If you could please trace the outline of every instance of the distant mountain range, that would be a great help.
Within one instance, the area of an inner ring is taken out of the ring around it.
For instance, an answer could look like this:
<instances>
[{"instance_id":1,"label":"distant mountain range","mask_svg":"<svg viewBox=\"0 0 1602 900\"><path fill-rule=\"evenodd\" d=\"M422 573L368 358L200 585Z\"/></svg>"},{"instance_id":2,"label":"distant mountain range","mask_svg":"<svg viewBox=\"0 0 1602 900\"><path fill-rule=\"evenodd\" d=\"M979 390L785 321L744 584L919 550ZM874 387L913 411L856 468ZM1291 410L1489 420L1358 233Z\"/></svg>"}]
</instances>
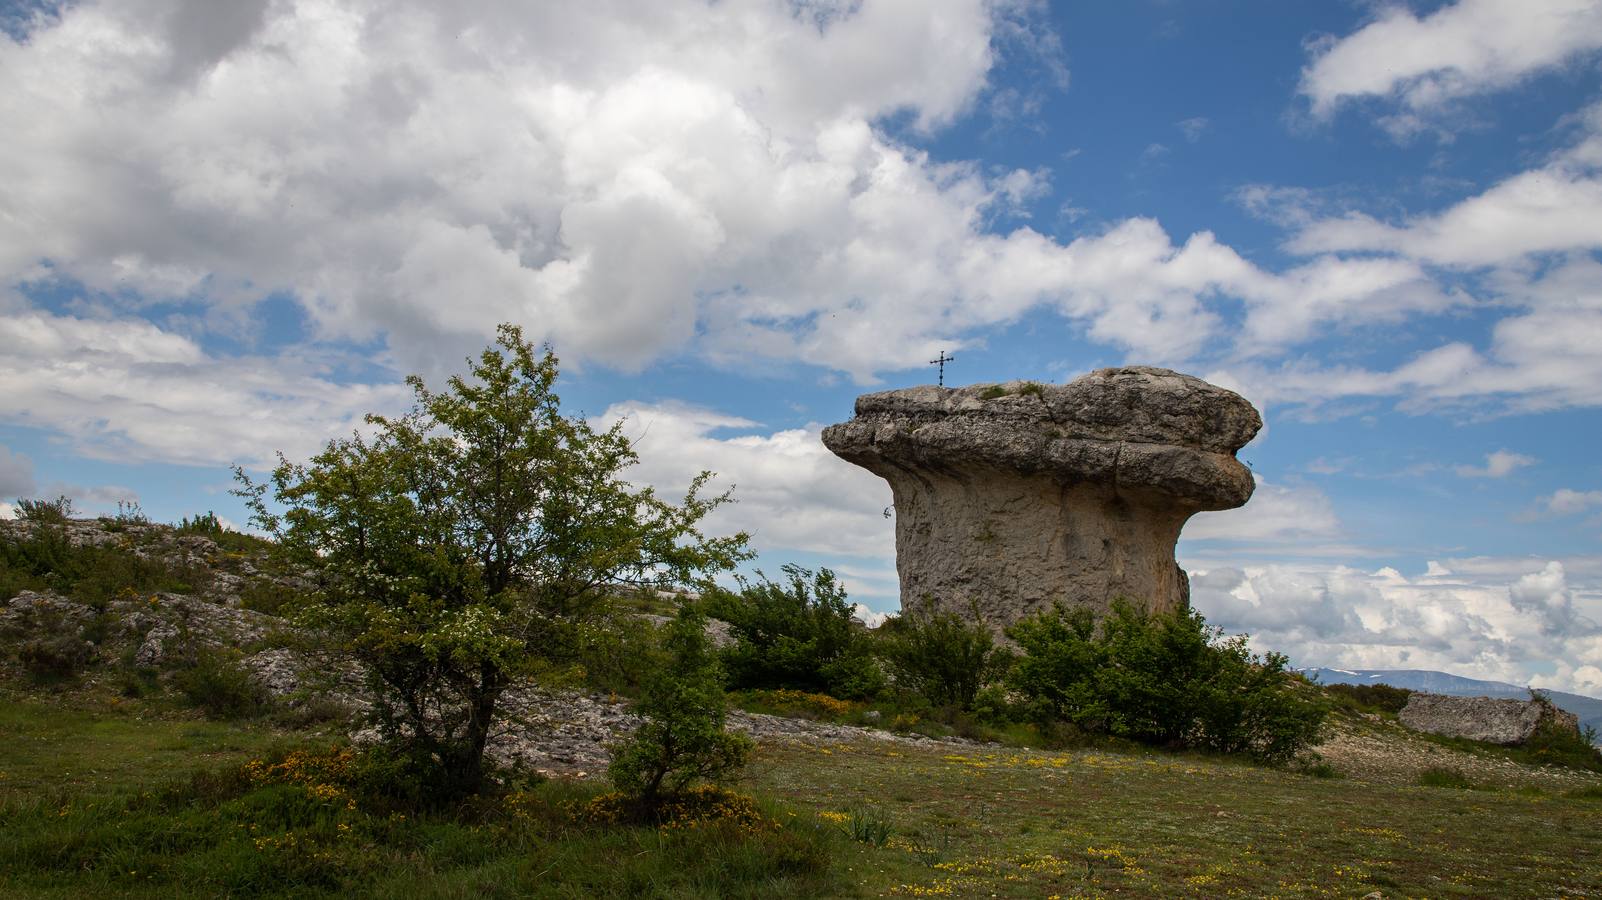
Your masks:
<instances>
[{"instance_id":1,"label":"distant mountain range","mask_svg":"<svg viewBox=\"0 0 1602 900\"><path fill-rule=\"evenodd\" d=\"M1347 670L1315 667L1297 670L1307 677L1323 684L1385 684L1395 687L1448 695L1502 697L1524 699L1529 696L1529 688L1502 682L1467 678L1436 671L1420 670ZM1602 733L1602 699L1553 690L1541 689L1554 705L1578 716L1583 730L1587 725Z\"/></svg>"}]
</instances>

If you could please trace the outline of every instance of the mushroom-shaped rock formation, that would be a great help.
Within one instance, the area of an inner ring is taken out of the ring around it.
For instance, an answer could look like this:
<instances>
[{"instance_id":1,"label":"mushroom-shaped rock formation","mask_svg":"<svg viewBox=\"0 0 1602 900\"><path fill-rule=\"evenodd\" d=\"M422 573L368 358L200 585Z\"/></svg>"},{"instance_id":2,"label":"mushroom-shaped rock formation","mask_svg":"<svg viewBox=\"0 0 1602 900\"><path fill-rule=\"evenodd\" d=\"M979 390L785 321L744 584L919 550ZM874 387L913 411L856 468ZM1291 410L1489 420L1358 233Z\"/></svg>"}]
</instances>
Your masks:
<instances>
[{"instance_id":1,"label":"mushroom-shaped rock formation","mask_svg":"<svg viewBox=\"0 0 1602 900\"><path fill-rule=\"evenodd\" d=\"M895 503L897 560L903 610L977 612L995 630L1059 601L1089 608L1099 617L1119 597L1151 612L1186 608L1189 580L1175 562L1174 549L1182 526L1195 512L1241 507L1255 488L1251 473L1233 455L1261 429L1261 417L1245 398L1191 376L1150 366L1101 369L1062 386L1020 382L952 388L924 386L860 396L852 420L825 428L822 440L832 452L887 479Z\"/></svg>"}]
</instances>

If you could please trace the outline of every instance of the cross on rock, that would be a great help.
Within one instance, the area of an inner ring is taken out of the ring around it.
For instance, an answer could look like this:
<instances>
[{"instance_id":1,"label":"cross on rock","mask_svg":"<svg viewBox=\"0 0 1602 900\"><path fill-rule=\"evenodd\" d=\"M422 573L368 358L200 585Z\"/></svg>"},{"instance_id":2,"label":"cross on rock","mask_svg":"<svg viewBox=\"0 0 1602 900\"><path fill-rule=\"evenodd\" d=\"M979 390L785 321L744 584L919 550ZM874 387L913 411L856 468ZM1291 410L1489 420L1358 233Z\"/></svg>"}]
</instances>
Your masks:
<instances>
[{"instance_id":1,"label":"cross on rock","mask_svg":"<svg viewBox=\"0 0 1602 900\"><path fill-rule=\"evenodd\" d=\"M937 359L930 361L930 364L938 366L938 385L943 387L943 379L944 365L948 362L954 361L955 356L947 356L942 349Z\"/></svg>"}]
</instances>

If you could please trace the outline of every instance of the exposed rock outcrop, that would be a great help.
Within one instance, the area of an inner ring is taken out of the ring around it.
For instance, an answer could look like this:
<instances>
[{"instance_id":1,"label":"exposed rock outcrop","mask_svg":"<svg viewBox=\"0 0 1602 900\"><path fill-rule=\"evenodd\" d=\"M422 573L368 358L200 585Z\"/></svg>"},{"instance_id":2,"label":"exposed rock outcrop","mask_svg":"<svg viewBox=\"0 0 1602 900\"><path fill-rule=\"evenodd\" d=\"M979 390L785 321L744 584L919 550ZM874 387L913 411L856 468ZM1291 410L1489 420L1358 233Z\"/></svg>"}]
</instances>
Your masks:
<instances>
[{"instance_id":1,"label":"exposed rock outcrop","mask_svg":"<svg viewBox=\"0 0 1602 900\"><path fill-rule=\"evenodd\" d=\"M953 388L926 386L865 395L857 399L854 419L824 429L823 441L832 452L889 480L895 503L898 571L903 609L968 611L976 602L980 616L997 629L1058 600L1104 612L1117 597L1154 611L1186 607L1189 582L1175 563L1174 548L1182 525L1196 512L1239 507L1253 494L1253 475L1233 455L1261 429L1261 417L1245 398L1199 379L1156 367L1101 369L1062 386L1021 382Z\"/></svg>"},{"instance_id":2,"label":"exposed rock outcrop","mask_svg":"<svg viewBox=\"0 0 1602 900\"><path fill-rule=\"evenodd\" d=\"M1504 698L1450 696L1414 691L1398 717L1402 724L1417 731L1512 746L1526 744L1537 731L1545 728L1554 728L1579 734L1578 717L1547 702Z\"/></svg>"}]
</instances>

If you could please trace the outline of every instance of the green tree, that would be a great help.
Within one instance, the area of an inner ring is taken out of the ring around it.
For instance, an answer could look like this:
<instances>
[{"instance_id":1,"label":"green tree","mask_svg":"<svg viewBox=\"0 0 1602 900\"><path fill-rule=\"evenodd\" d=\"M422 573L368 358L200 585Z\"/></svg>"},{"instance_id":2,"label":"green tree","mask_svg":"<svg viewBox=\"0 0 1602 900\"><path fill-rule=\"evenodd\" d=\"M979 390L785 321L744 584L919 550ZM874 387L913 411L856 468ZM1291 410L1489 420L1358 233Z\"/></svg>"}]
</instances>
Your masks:
<instances>
[{"instance_id":1,"label":"green tree","mask_svg":"<svg viewBox=\"0 0 1602 900\"><path fill-rule=\"evenodd\" d=\"M681 792L698 780L717 781L744 764L753 744L747 736L725 731L725 703L720 666L705 633L706 617L693 606L684 606L667 628L664 646L669 658L666 666L648 686L634 710L644 719L630 739L615 749L609 773L614 785L631 797L640 811L648 816L665 798Z\"/></svg>"},{"instance_id":2,"label":"green tree","mask_svg":"<svg viewBox=\"0 0 1602 900\"><path fill-rule=\"evenodd\" d=\"M554 655L564 628L591 612L617 583L654 588L696 584L748 557L745 534L710 539L699 530L703 517L730 498L700 496L709 472L695 478L682 502L670 503L624 480L621 473L638 459L618 424L603 432L562 413L554 389L559 365L548 347L539 355L515 326L501 325L497 340L438 394L412 375L415 405L404 417L367 416L371 434L332 440L306 464L281 460L265 484L235 470L254 523L274 537L282 554L316 574L316 592L300 613L302 623L333 638L337 649L360 661L371 682L374 717L390 751L411 760L432 794L445 798L477 792L485 779L485 744L499 721L499 700L511 683L534 673Z\"/></svg>"}]
</instances>

